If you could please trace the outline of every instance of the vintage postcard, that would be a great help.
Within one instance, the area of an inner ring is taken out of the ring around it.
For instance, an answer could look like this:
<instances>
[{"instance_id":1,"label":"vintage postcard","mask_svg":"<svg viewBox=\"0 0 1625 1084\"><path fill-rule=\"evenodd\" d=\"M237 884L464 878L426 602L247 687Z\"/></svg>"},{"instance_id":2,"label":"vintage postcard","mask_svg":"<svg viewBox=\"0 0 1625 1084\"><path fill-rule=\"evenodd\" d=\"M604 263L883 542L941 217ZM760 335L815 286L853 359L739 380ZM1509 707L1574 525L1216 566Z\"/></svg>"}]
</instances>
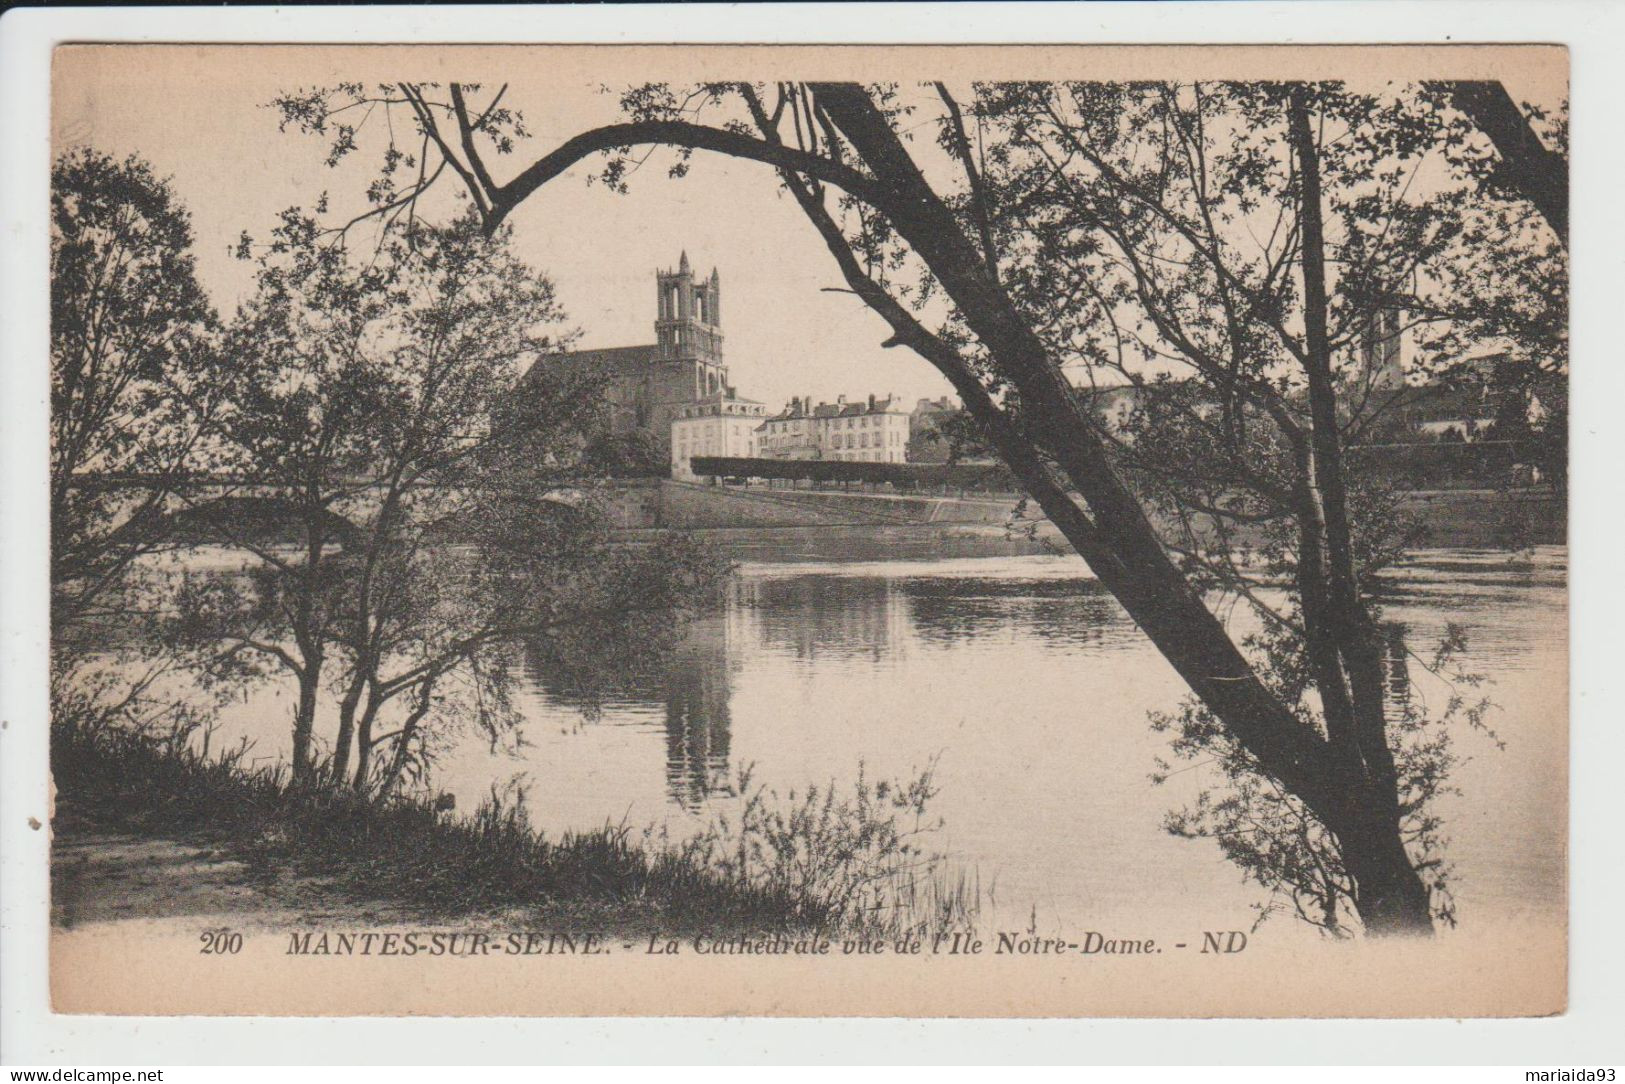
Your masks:
<instances>
[{"instance_id":1,"label":"vintage postcard","mask_svg":"<svg viewBox=\"0 0 1625 1084\"><path fill-rule=\"evenodd\" d=\"M51 990L57 1012L102 1014L1471 1017L1561 1014L1567 994L1568 53L1560 46L1025 47L136 45L82 43L54 51L50 201Z\"/></svg>"}]
</instances>

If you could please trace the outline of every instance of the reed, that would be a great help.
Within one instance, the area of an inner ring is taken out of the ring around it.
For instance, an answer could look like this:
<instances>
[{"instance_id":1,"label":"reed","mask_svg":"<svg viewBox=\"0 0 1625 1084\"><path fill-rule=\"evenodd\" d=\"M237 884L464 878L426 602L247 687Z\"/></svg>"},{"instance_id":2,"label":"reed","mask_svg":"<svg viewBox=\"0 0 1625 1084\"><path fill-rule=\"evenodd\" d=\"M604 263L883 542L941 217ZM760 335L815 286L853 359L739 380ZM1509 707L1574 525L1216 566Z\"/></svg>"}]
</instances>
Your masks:
<instances>
[{"instance_id":1,"label":"reed","mask_svg":"<svg viewBox=\"0 0 1625 1084\"><path fill-rule=\"evenodd\" d=\"M59 718L53 727L52 768L62 803L84 821L145 836L205 841L234 853L263 875L316 875L352 899L396 903L436 918L525 909L538 924L566 921L585 932L699 934L787 931L935 931L969 926L980 900L979 885L918 846L931 789L929 772L906 785L859 783L850 796L815 787L785 799L745 782L737 811L720 815L699 835L678 840L618 824L551 837L533 827L522 793L493 790L470 815L447 814L432 797L398 796L379 802L342 788L297 785L282 763L254 764L245 745L210 754L199 742Z\"/></svg>"}]
</instances>

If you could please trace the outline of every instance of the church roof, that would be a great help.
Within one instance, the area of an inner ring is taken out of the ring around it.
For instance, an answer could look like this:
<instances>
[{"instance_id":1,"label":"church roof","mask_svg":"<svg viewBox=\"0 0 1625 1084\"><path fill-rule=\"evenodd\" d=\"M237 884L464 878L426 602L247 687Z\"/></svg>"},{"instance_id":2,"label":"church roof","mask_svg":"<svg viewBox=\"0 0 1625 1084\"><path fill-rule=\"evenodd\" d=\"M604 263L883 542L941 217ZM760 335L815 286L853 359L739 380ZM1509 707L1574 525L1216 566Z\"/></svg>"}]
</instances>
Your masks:
<instances>
[{"instance_id":1,"label":"church roof","mask_svg":"<svg viewBox=\"0 0 1625 1084\"><path fill-rule=\"evenodd\" d=\"M590 369L612 376L641 374L657 358L658 350L657 344L617 347L556 353L540 356L527 372L525 380L537 379L545 370L566 367L575 370Z\"/></svg>"}]
</instances>

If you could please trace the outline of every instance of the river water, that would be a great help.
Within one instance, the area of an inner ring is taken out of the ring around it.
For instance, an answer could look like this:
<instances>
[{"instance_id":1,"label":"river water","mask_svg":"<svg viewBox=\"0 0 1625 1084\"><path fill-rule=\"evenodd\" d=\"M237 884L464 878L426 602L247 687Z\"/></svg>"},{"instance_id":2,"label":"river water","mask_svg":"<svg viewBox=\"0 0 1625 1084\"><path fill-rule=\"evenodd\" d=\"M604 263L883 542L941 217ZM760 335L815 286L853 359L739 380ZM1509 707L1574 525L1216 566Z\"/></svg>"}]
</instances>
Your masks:
<instances>
[{"instance_id":1,"label":"river water","mask_svg":"<svg viewBox=\"0 0 1625 1084\"><path fill-rule=\"evenodd\" d=\"M1032 556L854 563L748 563L741 567L719 611L692 624L665 665L584 696L537 665L528 670L522 697L524 746L496 751L475 735L454 740L433 781L470 810L494 783L523 787L534 822L549 832L614 823L692 831L729 800L738 768L781 793L813 783L849 786L861 768L871 778L909 776L933 764L939 792L931 809L944 823L928 842L980 879L987 919L1005 926L1175 932L1198 920L1210 928L1247 928L1262 897L1210 843L1173 838L1161 828L1164 813L1215 781L1211 766L1190 766L1159 788L1147 779L1167 741L1147 726L1147 713L1174 708L1185 692L1178 678L1076 557ZM1514 560L1503 553L1438 550L1417 555L1396 577L1383 616L1410 650L1427 658L1450 622L1465 628L1469 667L1491 676L1485 691L1499 706L1489 719L1506 748L1462 727L1455 794L1442 801L1461 922L1552 922L1565 907L1567 627L1565 550L1551 547ZM251 737L259 755L275 755L286 744L287 694L265 689L228 712L220 738ZM1451 689L1423 674L1421 693L1442 703ZM1271 922L1283 935L1298 923Z\"/></svg>"}]
</instances>

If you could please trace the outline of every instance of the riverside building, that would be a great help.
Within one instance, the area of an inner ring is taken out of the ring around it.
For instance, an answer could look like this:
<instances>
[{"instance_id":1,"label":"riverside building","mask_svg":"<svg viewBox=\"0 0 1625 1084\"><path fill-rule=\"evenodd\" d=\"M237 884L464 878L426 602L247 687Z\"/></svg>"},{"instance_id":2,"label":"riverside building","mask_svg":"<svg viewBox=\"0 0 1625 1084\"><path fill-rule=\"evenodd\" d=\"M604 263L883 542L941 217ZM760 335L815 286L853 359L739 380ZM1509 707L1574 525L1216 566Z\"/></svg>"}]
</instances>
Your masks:
<instances>
[{"instance_id":1,"label":"riverside building","mask_svg":"<svg viewBox=\"0 0 1625 1084\"><path fill-rule=\"evenodd\" d=\"M905 463L910 430L910 416L892 397L880 398L870 394L866 400L849 402L843 394L833 403L811 404L810 398L795 397L784 410L760 423L756 438L756 454L762 458L805 459Z\"/></svg>"},{"instance_id":2,"label":"riverside building","mask_svg":"<svg viewBox=\"0 0 1625 1084\"><path fill-rule=\"evenodd\" d=\"M672 478L692 482L697 479L692 469L692 460L697 456L753 457L757 455L757 431L765 414L765 406L759 402L738 397L730 387L697 402L679 407L670 427Z\"/></svg>"}]
</instances>

